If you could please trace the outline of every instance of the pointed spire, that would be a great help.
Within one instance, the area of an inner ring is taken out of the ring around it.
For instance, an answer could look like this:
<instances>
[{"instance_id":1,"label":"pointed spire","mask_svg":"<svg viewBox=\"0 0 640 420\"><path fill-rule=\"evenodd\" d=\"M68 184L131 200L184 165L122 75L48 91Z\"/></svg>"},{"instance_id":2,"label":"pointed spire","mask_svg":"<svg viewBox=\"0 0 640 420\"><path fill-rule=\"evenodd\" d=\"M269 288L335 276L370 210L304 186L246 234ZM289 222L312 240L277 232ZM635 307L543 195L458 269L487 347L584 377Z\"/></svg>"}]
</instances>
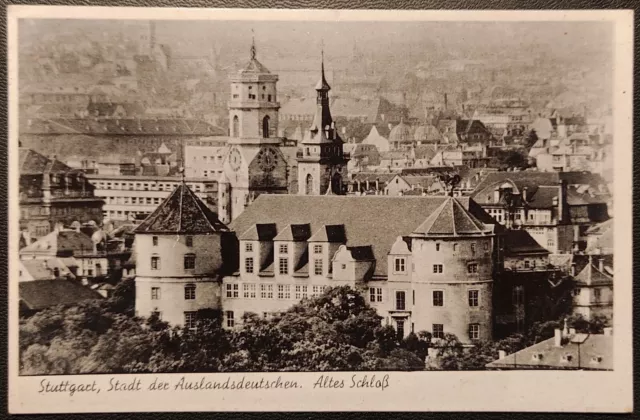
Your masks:
<instances>
[{"instance_id":1,"label":"pointed spire","mask_svg":"<svg viewBox=\"0 0 640 420\"><path fill-rule=\"evenodd\" d=\"M250 56L251 60L255 60L256 58L256 52L257 54L255 43L255 34L253 28L252 31L252 44L250 50Z\"/></svg>"},{"instance_id":2,"label":"pointed spire","mask_svg":"<svg viewBox=\"0 0 640 420\"><path fill-rule=\"evenodd\" d=\"M321 51L321 78L316 85L315 89L318 91L327 91L331 89L331 88L327 81L325 76L324 61L324 43L322 40Z\"/></svg>"}]
</instances>

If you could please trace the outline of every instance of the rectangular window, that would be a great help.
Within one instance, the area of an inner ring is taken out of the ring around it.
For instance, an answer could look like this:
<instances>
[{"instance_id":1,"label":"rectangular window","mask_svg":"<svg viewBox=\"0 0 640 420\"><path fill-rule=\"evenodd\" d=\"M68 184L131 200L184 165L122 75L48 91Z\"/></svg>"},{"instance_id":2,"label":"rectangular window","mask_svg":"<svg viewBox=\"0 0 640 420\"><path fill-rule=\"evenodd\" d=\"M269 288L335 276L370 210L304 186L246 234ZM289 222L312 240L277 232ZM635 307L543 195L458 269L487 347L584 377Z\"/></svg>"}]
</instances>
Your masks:
<instances>
[{"instance_id":1,"label":"rectangular window","mask_svg":"<svg viewBox=\"0 0 640 420\"><path fill-rule=\"evenodd\" d=\"M187 270L191 270L195 269L195 265L196 257L194 254L187 254L185 255L184 256L184 269Z\"/></svg>"},{"instance_id":2,"label":"rectangular window","mask_svg":"<svg viewBox=\"0 0 640 420\"><path fill-rule=\"evenodd\" d=\"M156 256L152 256L151 259L151 269L154 270L159 270L160 268L160 257Z\"/></svg>"},{"instance_id":3,"label":"rectangular window","mask_svg":"<svg viewBox=\"0 0 640 420\"><path fill-rule=\"evenodd\" d=\"M432 324L432 337L435 338L440 338L440 339L444 338L444 331L443 324Z\"/></svg>"},{"instance_id":4,"label":"rectangular window","mask_svg":"<svg viewBox=\"0 0 640 420\"><path fill-rule=\"evenodd\" d=\"M468 264L467 269L468 267L468 273L473 274L477 273L478 271L478 264L476 263L470 263L472 264Z\"/></svg>"},{"instance_id":5,"label":"rectangular window","mask_svg":"<svg viewBox=\"0 0 640 420\"><path fill-rule=\"evenodd\" d=\"M524 262L524 268L526 269L530 268L530 261L526 260Z\"/></svg>"},{"instance_id":6,"label":"rectangular window","mask_svg":"<svg viewBox=\"0 0 640 420\"><path fill-rule=\"evenodd\" d=\"M246 298L252 299L256 298L256 285L251 283L244 283L243 286L243 297Z\"/></svg>"},{"instance_id":7,"label":"rectangular window","mask_svg":"<svg viewBox=\"0 0 640 420\"><path fill-rule=\"evenodd\" d=\"M599 288L595 288L593 289L594 299L595 301L599 301L601 297L601 290Z\"/></svg>"},{"instance_id":8,"label":"rectangular window","mask_svg":"<svg viewBox=\"0 0 640 420\"><path fill-rule=\"evenodd\" d=\"M249 242L248 241L245 245L245 252L253 252L253 243Z\"/></svg>"},{"instance_id":9,"label":"rectangular window","mask_svg":"<svg viewBox=\"0 0 640 420\"><path fill-rule=\"evenodd\" d=\"M512 295L512 302L515 306L519 306L524 305L524 287L522 286L516 286L513 288Z\"/></svg>"},{"instance_id":10,"label":"rectangular window","mask_svg":"<svg viewBox=\"0 0 640 420\"><path fill-rule=\"evenodd\" d=\"M186 236L185 240L186 242L186 246L189 247L193 247L193 236Z\"/></svg>"},{"instance_id":11,"label":"rectangular window","mask_svg":"<svg viewBox=\"0 0 640 420\"><path fill-rule=\"evenodd\" d=\"M313 253L316 254L321 254L322 252L322 245L314 245L313 248Z\"/></svg>"},{"instance_id":12,"label":"rectangular window","mask_svg":"<svg viewBox=\"0 0 640 420\"><path fill-rule=\"evenodd\" d=\"M471 324L469 324L469 339L474 340L478 340L480 335L479 333L480 329L480 328L479 324L475 323Z\"/></svg>"},{"instance_id":13,"label":"rectangular window","mask_svg":"<svg viewBox=\"0 0 640 420\"><path fill-rule=\"evenodd\" d=\"M234 312L232 311L225 311L226 326L229 328L233 328L235 324L234 316Z\"/></svg>"},{"instance_id":14,"label":"rectangular window","mask_svg":"<svg viewBox=\"0 0 640 420\"><path fill-rule=\"evenodd\" d=\"M305 285L296 285L295 288L295 300L299 300L307 298L307 286Z\"/></svg>"},{"instance_id":15,"label":"rectangular window","mask_svg":"<svg viewBox=\"0 0 640 420\"><path fill-rule=\"evenodd\" d=\"M226 284L226 297L229 298L238 298L239 296L239 285L237 284Z\"/></svg>"},{"instance_id":16,"label":"rectangular window","mask_svg":"<svg viewBox=\"0 0 640 420\"><path fill-rule=\"evenodd\" d=\"M288 244L280 244L279 247L279 253L282 254L287 254L288 252Z\"/></svg>"},{"instance_id":17,"label":"rectangular window","mask_svg":"<svg viewBox=\"0 0 640 420\"><path fill-rule=\"evenodd\" d=\"M444 306L444 291L440 290L434 290L432 293L432 300L433 306L437 306L441 307Z\"/></svg>"},{"instance_id":18,"label":"rectangular window","mask_svg":"<svg viewBox=\"0 0 640 420\"><path fill-rule=\"evenodd\" d=\"M469 290L468 293L468 302L470 307L478 307L479 305L479 291L477 290Z\"/></svg>"},{"instance_id":19,"label":"rectangular window","mask_svg":"<svg viewBox=\"0 0 640 420\"><path fill-rule=\"evenodd\" d=\"M158 287L151 287L151 299L154 300L159 300L160 298L160 288Z\"/></svg>"},{"instance_id":20,"label":"rectangular window","mask_svg":"<svg viewBox=\"0 0 640 420\"><path fill-rule=\"evenodd\" d=\"M288 274L289 272L288 266L289 266L288 262L289 262L288 258L279 258L279 274Z\"/></svg>"},{"instance_id":21,"label":"rectangular window","mask_svg":"<svg viewBox=\"0 0 640 420\"><path fill-rule=\"evenodd\" d=\"M284 299L284 285L279 284L278 287L278 299Z\"/></svg>"},{"instance_id":22,"label":"rectangular window","mask_svg":"<svg viewBox=\"0 0 640 420\"><path fill-rule=\"evenodd\" d=\"M153 236L152 238L152 242L153 246L158 246L158 238L157 236Z\"/></svg>"},{"instance_id":23,"label":"rectangular window","mask_svg":"<svg viewBox=\"0 0 640 420\"><path fill-rule=\"evenodd\" d=\"M489 250L489 244L488 242L484 242L484 250L487 251Z\"/></svg>"},{"instance_id":24,"label":"rectangular window","mask_svg":"<svg viewBox=\"0 0 640 420\"><path fill-rule=\"evenodd\" d=\"M434 264L433 267L433 273L436 274L442 274L443 272L443 265L441 264Z\"/></svg>"},{"instance_id":25,"label":"rectangular window","mask_svg":"<svg viewBox=\"0 0 640 420\"><path fill-rule=\"evenodd\" d=\"M193 311L186 311L188 312L184 312L184 324L185 328L190 329L195 329L197 324L197 312Z\"/></svg>"},{"instance_id":26,"label":"rectangular window","mask_svg":"<svg viewBox=\"0 0 640 420\"><path fill-rule=\"evenodd\" d=\"M396 291L396 310L405 310L406 308L406 299L405 292L403 291Z\"/></svg>"},{"instance_id":27,"label":"rectangular window","mask_svg":"<svg viewBox=\"0 0 640 420\"><path fill-rule=\"evenodd\" d=\"M382 288L378 288L371 287L369 290L370 298L370 302L382 302Z\"/></svg>"},{"instance_id":28,"label":"rectangular window","mask_svg":"<svg viewBox=\"0 0 640 420\"><path fill-rule=\"evenodd\" d=\"M269 299L273 299L273 284L268 284L267 287L267 298Z\"/></svg>"},{"instance_id":29,"label":"rectangular window","mask_svg":"<svg viewBox=\"0 0 640 420\"><path fill-rule=\"evenodd\" d=\"M454 243L453 246L453 251L456 252L458 248L458 244L456 243Z\"/></svg>"},{"instance_id":30,"label":"rectangular window","mask_svg":"<svg viewBox=\"0 0 640 420\"><path fill-rule=\"evenodd\" d=\"M440 243L436 243L435 245L436 249L436 251L440 251Z\"/></svg>"},{"instance_id":31,"label":"rectangular window","mask_svg":"<svg viewBox=\"0 0 640 420\"><path fill-rule=\"evenodd\" d=\"M396 257L394 260L394 273L405 273L406 271L406 258Z\"/></svg>"},{"instance_id":32,"label":"rectangular window","mask_svg":"<svg viewBox=\"0 0 640 420\"><path fill-rule=\"evenodd\" d=\"M196 286L192 284L185 286L184 293L185 300L195 300L196 292Z\"/></svg>"},{"instance_id":33,"label":"rectangular window","mask_svg":"<svg viewBox=\"0 0 640 420\"><path fill-rule=\"evenodd\" d=\"M289 285L284 285L284 299L289 300L287 299L291 299L291 286Z\"/></svg>"},{"instance_id":34,"label":"rectangular window","mask_svg":"<svg viewBox=\"0 0 640 420\"><path fill-rule=\"evenodd\" d=\"M253 273L254 271L254 262L253 258L245 258L245 272L248 273Z\"/></svg>"},{"instance_id":35,"label":"rectangular window","mask_svg":"<svg viewBox=\"0 0 640 420\"><path fill-rule=\"evenodd\" d=\"M476 249L476 245L477 244L473 243L471 245L471 251L472 255L475 255Z\"/></svg>"},{"instance_id":36,"label":"rectangular window","mask_svg":"<svg viewBox=\"0 0 640 420\"><path fill-rule=\"evenodd\" d=\"M323 273L323 260L321 259L315 259L314 262L314 274L317 275L322 275Z\"/></svg>"}]
</instances>

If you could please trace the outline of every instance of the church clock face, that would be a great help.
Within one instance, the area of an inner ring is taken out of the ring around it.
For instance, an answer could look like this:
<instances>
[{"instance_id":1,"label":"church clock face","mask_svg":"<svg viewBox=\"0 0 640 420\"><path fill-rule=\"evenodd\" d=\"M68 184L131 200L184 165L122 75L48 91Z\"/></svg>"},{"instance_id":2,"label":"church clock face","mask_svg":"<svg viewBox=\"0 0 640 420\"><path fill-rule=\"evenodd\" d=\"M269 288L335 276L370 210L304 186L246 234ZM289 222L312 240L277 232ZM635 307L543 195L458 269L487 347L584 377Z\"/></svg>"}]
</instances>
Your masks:
<instances>
[{"instance_id":1,"label":"church clock face","mask_svg":"<svg viewBox=\"0 0 640 420\"><path fill-rule=\"evenodd\" d=\"M278 163L278 154L275 148L268 147L260 150L257 157L259 166L261 170L265 172L269 172L273 171L276 167Z\"/></svg>"},{"instance_id":2,"label":"church clock face","mask_svg":"<svg viewBox=\"0 0 640 420\"><path fill-rule=\"evenodd\" d=\"M237 148L234 148L230 151L229 156L229 164L231 169L235 172L236 172L240 169L242 160L241 154Z\"/></svg>"}]
</instances>

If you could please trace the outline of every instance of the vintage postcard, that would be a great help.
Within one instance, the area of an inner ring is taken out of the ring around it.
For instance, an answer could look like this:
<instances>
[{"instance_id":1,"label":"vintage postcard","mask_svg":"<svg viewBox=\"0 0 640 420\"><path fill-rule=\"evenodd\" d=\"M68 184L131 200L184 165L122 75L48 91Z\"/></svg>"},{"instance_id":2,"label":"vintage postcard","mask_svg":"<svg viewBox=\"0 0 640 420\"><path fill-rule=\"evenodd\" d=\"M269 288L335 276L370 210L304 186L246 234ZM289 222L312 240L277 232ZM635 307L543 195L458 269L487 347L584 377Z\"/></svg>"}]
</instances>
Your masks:
<instances>
[{"instance_id":1,"label":"vintage postcard","mask_svg":"<svg viewBox=\"0 0 640 420\"><path fill-rule=\"evenodd\" d=\"M631 203L633 11L616 10L586 11L387 11L180 9L14 6L8 7L10 139L9 410L13 413L152 411L511 411L632 412L632 338Z\"/></svg>"}]
</instances>

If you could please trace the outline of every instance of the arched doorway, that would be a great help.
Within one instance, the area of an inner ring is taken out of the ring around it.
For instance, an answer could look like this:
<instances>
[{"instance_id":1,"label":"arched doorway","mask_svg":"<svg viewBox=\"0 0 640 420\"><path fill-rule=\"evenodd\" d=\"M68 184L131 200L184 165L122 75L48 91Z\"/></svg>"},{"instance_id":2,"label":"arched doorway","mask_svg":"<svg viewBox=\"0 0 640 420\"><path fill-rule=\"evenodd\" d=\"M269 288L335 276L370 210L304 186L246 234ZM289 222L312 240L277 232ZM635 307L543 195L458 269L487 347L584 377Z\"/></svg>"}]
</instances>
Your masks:
<instances>
[{"instance_id":1,"label":"arched doorway","mask_svg":"<svg viewBox=\"0 0 640 420\"><path fill-rule=\"evenodd\" d=\"M306 177L306 181L305 186L306 184L305 190L305 194L308 195L312 195L313 193L313 178L311 174L308 174Z\"/></svg>"},{"instance_id":2,"label":"arched doorway","mask_svg":"<svg viewBox=\"0 0 640 420\"><path fill-rule=\"evenodd\" d=\"M262 124L263 138L269 138L269 126L270 118L269 116L265 116L263 119Z\"/></svg>"},{"instance_id":3,"label":"arched doorway","mask_svg":"<svg viewBox=\"0 0 640 420\"><path fill-rule=\"evenodd\" d=\"M232 127L232 137L239 137L239 120L238 116L234 116L233 118Z\"/></svg>"},{"instance_id":4,"label":"arched doorway","mask_svg":"<svg viewBox=\"0 0 640 420\"><path fill-rule=\"evenodd\" d=\"M340 174L336 172L332 177L331 180L331 188L333 193L336 194L341 194L342 192L342 178Z\"/></svg>"}]
</instances>

